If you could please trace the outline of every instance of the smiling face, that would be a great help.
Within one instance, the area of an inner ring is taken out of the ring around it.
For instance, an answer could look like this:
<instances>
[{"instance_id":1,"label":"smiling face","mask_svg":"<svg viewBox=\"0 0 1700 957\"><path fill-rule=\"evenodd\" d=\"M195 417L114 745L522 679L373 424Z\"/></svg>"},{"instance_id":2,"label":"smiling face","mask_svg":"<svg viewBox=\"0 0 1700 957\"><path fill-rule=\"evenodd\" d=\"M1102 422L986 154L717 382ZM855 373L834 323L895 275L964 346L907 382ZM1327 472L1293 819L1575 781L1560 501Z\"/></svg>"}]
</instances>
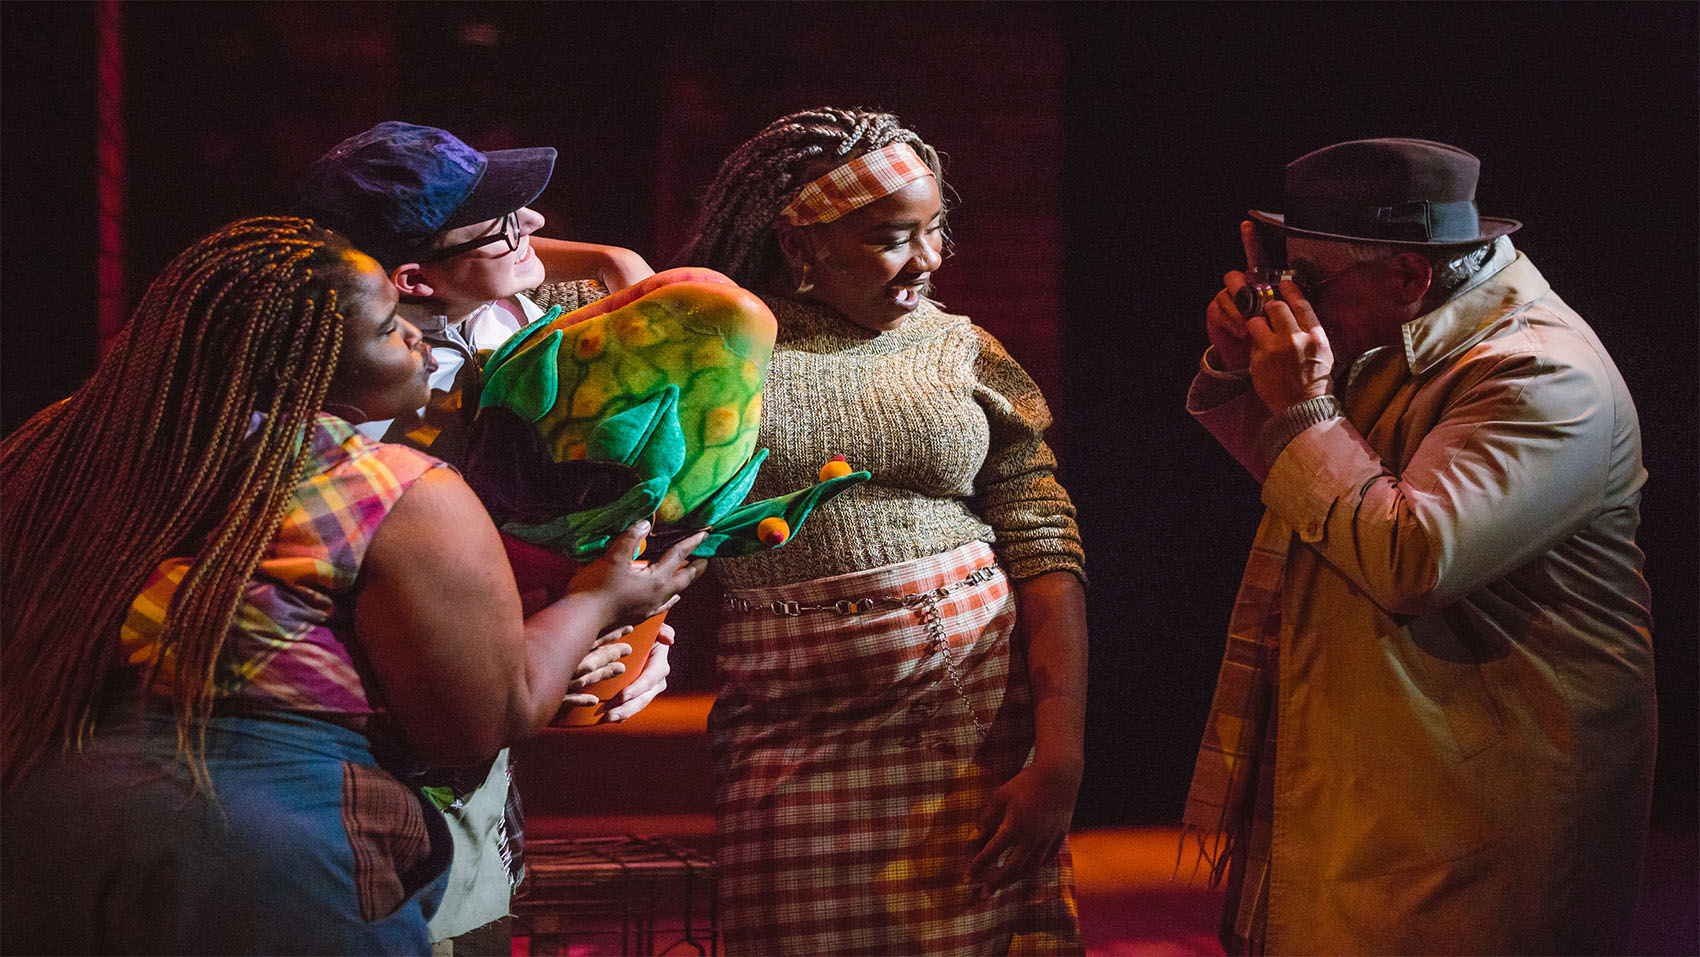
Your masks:
<instances>
[{"instance_id":1,"label":"smiling face","mask_svg":"<svg viewBox=\"0 0 1700 957\"><path fill-rule=\"evenodd\" d=\"M339 310L344 318L343 341L337 369L326 398L327 411L361 420L391 419L424 406L430 394L428 376L436 368L417 328L397 314L398 293L378 263L361 252L347 253L355 278L339 292Z\"/></svg>"},{"instance_id":2,"label":"smiling face","mask_svg":"<svg viewBox=\"0 0 1700 957\"><path fill-rule=\"evenodd\" d=\"M789 259L809 263L808 277L815 287L806 295L837 310L857 326L878 333L899 327L931 288L931 274L942 265L944 236L943 207L935 178L925 175L893 193L827 223L801 227L781 240Z\"/></svg>"},{"instance_id":3,"label":"smiling face","mask_svg":"<svg viewBox=\"0 0 1700 957\"><path fill-rule=\"evenodd\" d=\"M531 248L530 235L544 224L544 216L525 206L515 212L518 238L518 247L510 250L506 242L500 239L447 258L418 265L419 276L430 289L429 298L445 303L451 315L495 300L503 299L537 287L544 281L544 267ZM444 248L501 233L505 216L441 233L433 244L433 248Z\"/></svg>"}]
</instances>

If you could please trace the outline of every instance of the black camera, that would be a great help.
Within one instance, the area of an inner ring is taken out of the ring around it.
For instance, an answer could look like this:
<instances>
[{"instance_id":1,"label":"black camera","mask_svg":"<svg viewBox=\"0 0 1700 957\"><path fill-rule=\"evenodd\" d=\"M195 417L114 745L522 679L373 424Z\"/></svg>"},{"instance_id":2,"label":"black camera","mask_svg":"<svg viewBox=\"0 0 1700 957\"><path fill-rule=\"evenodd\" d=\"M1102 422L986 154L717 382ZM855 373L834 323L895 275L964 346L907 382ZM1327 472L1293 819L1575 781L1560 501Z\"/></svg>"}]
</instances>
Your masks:
<instances>
[{"instance_id":1,"label":"black camera","mask_svg":"<svg viewBox=\"0 0 1700 957\"><path fill-rule=\"evenodd\" d=\"M1247 321L1263 314L1267 304L1279 298L1279 283L1283 280L1295 280L1295 271L1287 269L1257 268L1246 271L1246 284L1234 295L1234 304L1243 319Z\"/></svg>"}]
</instances>

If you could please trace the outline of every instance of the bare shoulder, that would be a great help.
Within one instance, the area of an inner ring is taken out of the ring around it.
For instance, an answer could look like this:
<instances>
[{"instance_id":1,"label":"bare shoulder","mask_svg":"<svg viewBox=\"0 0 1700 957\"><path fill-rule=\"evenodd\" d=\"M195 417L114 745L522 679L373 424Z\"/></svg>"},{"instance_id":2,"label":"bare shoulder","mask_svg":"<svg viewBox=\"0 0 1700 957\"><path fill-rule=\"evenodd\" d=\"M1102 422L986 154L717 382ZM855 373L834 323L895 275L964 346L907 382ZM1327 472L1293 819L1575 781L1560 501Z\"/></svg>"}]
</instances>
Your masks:
<instances>
[{"instance_id":1,"label":"bare shoulder","mask_svg":"<svg viewBox=\"0 0 1700 957\"><path fill-rule=\"evenodd\" d=\"M476 495L457 472L448 468L436 468L428 471L403 494L390 513L390 518L402 518L406 521L424 518L456 516L468 512L484 513L483 507Z\"/></svg>"},{"instance_id":2,"label":"bare shoulder","mask_svg":"<svg viewBox=\"0 0 1700 957\"><path fill-rule=\"evenodd\" d=\"M366 564L381 572L386 568L416 567L442 562L456 563L468 557L500 550L499 538L481 502L459 474L448 468L435 468L427 472L409 487L392 508L373 536Z\"/></svg>"}]
</instances>

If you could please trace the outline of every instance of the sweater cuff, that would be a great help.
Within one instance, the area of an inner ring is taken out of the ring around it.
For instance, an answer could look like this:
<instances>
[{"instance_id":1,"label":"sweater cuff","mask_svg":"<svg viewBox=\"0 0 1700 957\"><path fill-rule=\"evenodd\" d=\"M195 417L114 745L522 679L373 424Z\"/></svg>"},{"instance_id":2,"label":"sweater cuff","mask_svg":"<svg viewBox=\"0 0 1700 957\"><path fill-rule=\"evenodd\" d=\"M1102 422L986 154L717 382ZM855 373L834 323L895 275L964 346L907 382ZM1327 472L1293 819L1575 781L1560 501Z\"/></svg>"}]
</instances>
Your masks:
<instances>
[{"instance_id":1,"label":"sweater cuff","mask_svg":"<svg viewBox=\"0 0 1700 957\"><path fill-rule=\"evenodd\" d=\"M1004 562L1000 559L1009 578L1018 582L1056 571L1064 571L1074 574L1085 588L1089 584L1080 556L1056 555L1044 555Z\"/></svg>"},{"instance_id":2,"label":"sweater cuff","mask_svg":"<svg viewBox=\"0 0 1700 957\"><path fill-rule=\"evenodd\" d=\"M1187 402L1187 411L1195 413L1209 410L1233 400L1251 390L1250 370L1225 371L1212 365L1212 358L1215 354L1214 346L1209 346L1201 358L1198 373L1190 387Z\"/></svg>"},{"instance_id":3,"label":"sweater cuff","mask_svg":"<svg viewBox=\"0 0 1700 957\"><path fill-rule=\"evenodd\" d=\"M1272 466L1275 460L1293 438L1313 426L1343 415L1342 407L1337 397L1331 394L1325 394L1293 405L1268 419L1259 430L1258 447L1265 466Z\"/></svg>"}]
</instances>

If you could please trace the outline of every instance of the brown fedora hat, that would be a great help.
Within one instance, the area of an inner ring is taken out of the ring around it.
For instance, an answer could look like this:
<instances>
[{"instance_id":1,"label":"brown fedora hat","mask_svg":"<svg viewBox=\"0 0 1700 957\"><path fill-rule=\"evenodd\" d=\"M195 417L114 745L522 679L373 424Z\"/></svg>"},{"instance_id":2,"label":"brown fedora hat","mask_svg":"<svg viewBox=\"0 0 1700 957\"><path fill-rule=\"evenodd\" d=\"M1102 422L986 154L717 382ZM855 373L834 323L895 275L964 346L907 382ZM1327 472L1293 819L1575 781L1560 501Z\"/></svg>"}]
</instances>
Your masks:
<instances>
[{"instance_id":1,"label":"brown fedora hat","mask_svg":"<svg viewBox=\"0 0 1700 957\"><path fill-rule=\"evenodd\" d=\"M1474 200L1481 160L1464 150L1438 142L1406 138L1380 138L1344 142L1319 149L1287 164L1285 172L1285 214L1250 210L1250 217L1290 235L1332 241L1365 242L1412 246L1444 246L1482 243L1513 232L1521 226L1519 221L1479 216Z\"/></svg>"}]
</instances>

